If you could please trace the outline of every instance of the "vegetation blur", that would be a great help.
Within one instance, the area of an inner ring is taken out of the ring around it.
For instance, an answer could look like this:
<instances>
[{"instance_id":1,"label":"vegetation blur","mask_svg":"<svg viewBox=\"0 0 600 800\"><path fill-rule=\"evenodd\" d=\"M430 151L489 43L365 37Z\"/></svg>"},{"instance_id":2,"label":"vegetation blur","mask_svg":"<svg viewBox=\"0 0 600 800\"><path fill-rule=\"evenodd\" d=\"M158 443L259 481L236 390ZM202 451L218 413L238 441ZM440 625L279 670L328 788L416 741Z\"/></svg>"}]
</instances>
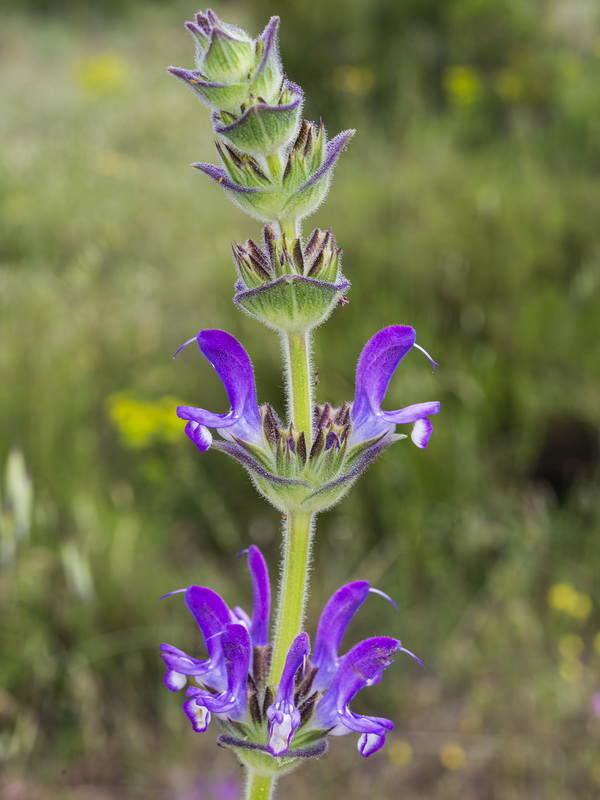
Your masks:
<instances>
[{"instance_id":1,"label":"vegetation blur","mask_svg":"<svg viewBox=\"0 0 600 800\"><path fill-rule=\"evenodd\" d=\"M322 604L343 581L362 577L397 599L399 613L373 596L353 622L346 642L376 634L397 636L425 661L425 672L407 657L357 701L357 709L392 717L397 724L384 750L361 760L351 736L335 740L328 756L285 779L285 797L460 800L591 800L600 794L600 517L598 509L598 420L600 373L600 8L592 0L337 0L215 2L217 14L257 35L273 13L282 16L282 52L288 76L306 89L308 119L322 116L331 134L352 126L359 130L337 167L330 197L304 228L332 226L343 253L351 300L316 334L317 400L352 400L355 362L364 343L378 328L408 322L441 366L434 376L419 356L402 363L385 399L388 409L437 398L443 406L426 453L402 442L387 451L338 507L319 517L308 628L313 634ZM197 628L179 596L156 602L166 592L195 583L209 585L234 605L251 601L247 568L234 554L254 542L264 549L275 576L280 534L279 515L259 498L239 466L212 450L202 455L188 442L174 413L178 401L226 412L226 396L209 366L192 347L172 361L174 350L202 328L222 327L242 339L255 363L260 399L284 408L278 343L273 334L233 309L231 241L260 236L260 226L230 205L222 191L187 165L216 158L207 111L164 67L193 65L193 46L182 25L197 9L192 4L108 0L23 0L2 5L0 60L0 466L0 796L9 800L235 800L241 770L215 743L217 725L194 735L176 697L164 688L158 646L164 640L191 652L199 645Z\"/></svg>"}]
</instances>

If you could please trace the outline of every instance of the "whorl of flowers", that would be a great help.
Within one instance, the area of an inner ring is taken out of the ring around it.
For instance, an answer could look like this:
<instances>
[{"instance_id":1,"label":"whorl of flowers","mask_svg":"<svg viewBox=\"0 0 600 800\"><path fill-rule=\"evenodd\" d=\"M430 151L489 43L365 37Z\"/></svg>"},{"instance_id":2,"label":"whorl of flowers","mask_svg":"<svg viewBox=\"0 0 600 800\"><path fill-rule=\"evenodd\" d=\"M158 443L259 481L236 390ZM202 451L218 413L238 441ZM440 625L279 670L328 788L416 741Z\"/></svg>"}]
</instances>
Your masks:
<instances>
[{"instance_id":1,"label":"whorl of flowers","mask_svg":"<svg viewBox=\"0 0 600 800\"><path fill-rule=\"evenodd\" d=\"M359 733L358 750L364 758L381 749L394 722L385 718L357 714L350 709L350 703L360 690L379 681L384 670L393 663L393 656L402 651L410 654L395 637L371 637L353 646L342 656L339 652L342 640L352 618L372 591L382 595L366 581L354 581L343 586L334 593L323 609L312 650L308 636L304 631L295 637L288 651L282 676L276 687L269 682L271 648L269 637L271 591L266 563L259 549L252 545L247 552L253 588L253 606L251 616L239 607L230 608L218 594L206 587L191 586L182 591L186 605L198 624L209 656L205 659L194 658L168 643L160 647L166 665L165 684L174 692L187 686L183 709L196 732L205 732L213 715L224 731L219 738L220 743L236 750L242 760L251 756L274 768L291 767L300 759L321 755L326 750L328 737ZM190 677L197 685L187 684Z\"/></svg>"}]
</instances>

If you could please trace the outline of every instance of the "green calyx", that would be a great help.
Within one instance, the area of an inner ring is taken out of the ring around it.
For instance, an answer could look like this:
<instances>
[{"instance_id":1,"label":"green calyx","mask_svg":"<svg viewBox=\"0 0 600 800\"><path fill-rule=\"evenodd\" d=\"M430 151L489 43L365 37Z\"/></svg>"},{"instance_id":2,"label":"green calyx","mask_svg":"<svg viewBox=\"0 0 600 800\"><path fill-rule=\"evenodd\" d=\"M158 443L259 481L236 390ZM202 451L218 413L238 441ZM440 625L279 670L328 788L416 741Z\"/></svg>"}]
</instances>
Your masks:
<instances>
[{"instance_id":1,"label":"green calyx","mask_svg":"<svg viewBox=\"0 0 600 800\"><path fill-rule=\"evenodd\" d=\"M213 114L213 123L216 133L218 134L244 153L257 157L266 157L277 152L296 136L300 122L303 98L300 88L285 81L275 104L269 105L263 97L256 97L250 94L245 102L241 104L238 115L222 110Z\"/></svg>"},{"instance_id":2,"label":"green calyx","mask_svg":"<svg viewBox=\"0 0 600 800\"><path fill-rule=\"evenodd\" d=\"M292 424L284 427L269 404L261 406L264 442L262 447L233 437L231 442L214 442L213 446L227 453L245 466L259 491L277 508L285 513L295 510L310 513L326 510L340 500L354 482L381 451L394 442L406 437L388 434L352 444L351 405L345 402L340 408L334 408L328 404L314 407L314 436L309 442L304 432L296 430Z\"/></svg>"},{"instance_id":3,"label":"green calyx","mask_svg":"<svg viewBox=\"0 0 600 800\"><path fill-rule=\"evenodd\" d=\"M259 248L251 239L244 244L233 244L233 251L239 277L236 287L235 303L245 311L274 329L291 333L309 330L325 321L337 304L344 302L344 295L350 285L343 275L341 269L341 250L336 247L335 239L331 230L324 232L318 229L313 232L307 245L303 248L300 239L293 239L289 243L284 233L279 237L271 226L264 226L264 249Z\"/></svg>"},{"instance_id":4,"label":"green calyx","mask_svg":"<svg viewBox=\"0 0 600 800\"><path fill-rule=\"evenodd\" d=\"M262 142L263 131L262 123L269 119L277 130L273 135L281 144L285 127L294 134L297 123L291 124L294 109L289 106L269 107L256 105L245 111L246 115L239 118L221 113L217 120L234 120L227 125L216 124L216 131L229 141L225 142L217 141L217 147L224 169L201 163L194 165L222 186L228 195L242 210L264 222L284 223L289 220L300 220L314 212L326 196L337 159L354 132L350 130L341 133L328 143L322 124L303 122L291 148L286 142L275 152L272 146ZM273 171L268 160L274 158L281 163L281 168Z\"/></svg>"},{"instance_id":5,"label":"green calyx","mask_svg":"<svg viewBox=\"0 0 600 800\"><path fill-rule=\"evenodd\" d=\"M232 115L236 118L255 102L271 105L278 104L284 80L278 48L278 34L279 18L273 17L260 37L254 40L243 30L222 22L211 10L206 14L198 13L195 22L185 23L196 43L196 70L173 68L169 70L194 90L201 99L218 114Z\"/></svg>"}]
</instances>

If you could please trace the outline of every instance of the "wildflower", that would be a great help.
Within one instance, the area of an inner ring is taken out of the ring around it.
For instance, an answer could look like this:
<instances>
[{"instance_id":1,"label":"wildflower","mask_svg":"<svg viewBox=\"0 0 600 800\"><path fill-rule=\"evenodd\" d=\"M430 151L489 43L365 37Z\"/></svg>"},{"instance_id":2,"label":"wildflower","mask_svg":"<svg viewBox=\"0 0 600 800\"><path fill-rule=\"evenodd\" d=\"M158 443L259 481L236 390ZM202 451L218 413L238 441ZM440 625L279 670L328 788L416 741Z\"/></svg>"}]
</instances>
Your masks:
<instances>
[{"instance_id":1,"label":"wildflower","mask_svg":"<svg viewBox=\"0 0 600 800\"><path fill-rule=\"evenodd\" d=\"M387 734L394 726L390 719L356 714L349 705L361 689L380 681L383 671L393 663L393 655L399 652L409 653L395 637L375 637L364 640L340 657L339 650L348 624L371 592L392 600L365 581L357 581L344 585L333 594L322 612L312 653L308 635L303 631L294 640L288 652L280 681L273 696L273 687L268 685L271 645L267 642L270 614L270 586L267 566L258 548L252 545L247 552L253 587L253 607L251 616L238 607L230 609L219 595L205 587L193 586L183 590L187 607L196 619L208 651L208 658L200 661L165 643L161 648L166 667L165 683L173 692L186 686L188 677L193 677L198 685L188 687L183 708L196 732L205 732L213 714L226 732L219 739L219 743L240 751L254 750L262 753L273 770L299 759L321 754L327 747L326 736L359 732L358 750L366 758L382 747ZM269 762L272 756L286 761Z\"/></svg>"},{"instance_id":2,"label":"wildflower","mask_svg":"<svg viewBox=\"0 0 600 800\"><path fill-rule=\"evenodd\" d=\"M401 360L414 348L421 350L435 364L431 358L417 343L414 328L399 325L382 329L367 343L357 363L355 401L335 408L328 404L315 406L315 431L312 441L306 441L305 433L283 425L270 405L258 406L253 368L249 357L242 345L230 334L217 330L200 331L195 338L202 353L212 365L223 382L231 404L230 412L219 414L189 406L178 406L177 415L188 422L184 431L203 453L212 445L239 461L249 472L259 490L279 509L301 508L310 511L322 510L337 502L380 452L395 441L406 436L395 434L396 424L413 424L411 439L418 448L426 448L433 430L429 417L439 412L438 401L415 404L395 411L384 411L381 406L391 378ZM223 440L213 441L209 428L217 429Z\"/></svg>"}]
</instances>

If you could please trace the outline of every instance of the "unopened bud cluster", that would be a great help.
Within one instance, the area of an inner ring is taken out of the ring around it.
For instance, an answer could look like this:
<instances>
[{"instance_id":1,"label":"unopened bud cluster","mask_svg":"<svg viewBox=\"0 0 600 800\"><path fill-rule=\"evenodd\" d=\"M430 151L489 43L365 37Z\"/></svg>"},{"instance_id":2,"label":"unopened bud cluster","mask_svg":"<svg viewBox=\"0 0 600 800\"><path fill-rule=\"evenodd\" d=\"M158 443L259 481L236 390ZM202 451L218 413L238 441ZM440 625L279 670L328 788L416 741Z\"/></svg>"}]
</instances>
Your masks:
<instances>
[{"instance_id":1,"label":"unopened bud cluster","mask_svg":"<svg viewBox=\"0 0 600 800\"><path fill-rule=\"evenodd\" d=\"M286 222L302 219L316 209L327 193L333 168L341 151L354 131L345 131L329 142L322 123L302 121L303 93L300 87L288 80L283 73L278 47L279 18L273 17L261 35L254 41L244 31L223 22L209 9L185 25L197 42L196 70L170 68L170 72L187 84L213 112L212 121L222 166L200 163L193 165L222 186L232 200L248 213L264 222Z\"/></svg>"},{"instance_id":2,"label":"unopened bud cluster","mask_svg":"<svg viewBox=\"0 0 600 800\"><path fill-rule=\"evenodd\" d=\"M235 303L245 311L274 329L290 332L307 330L325 321L337 303L343 302L344 295L350 285L343 275L341 269L341 251L337 246L332 231L314 230L305 248L298 237L288 241L286 234L278 235L274 227L265 225L263 232L264 245L262 249L252 240L232 246L239 277L236 287Z\"/></svg>"}]
</instances>

